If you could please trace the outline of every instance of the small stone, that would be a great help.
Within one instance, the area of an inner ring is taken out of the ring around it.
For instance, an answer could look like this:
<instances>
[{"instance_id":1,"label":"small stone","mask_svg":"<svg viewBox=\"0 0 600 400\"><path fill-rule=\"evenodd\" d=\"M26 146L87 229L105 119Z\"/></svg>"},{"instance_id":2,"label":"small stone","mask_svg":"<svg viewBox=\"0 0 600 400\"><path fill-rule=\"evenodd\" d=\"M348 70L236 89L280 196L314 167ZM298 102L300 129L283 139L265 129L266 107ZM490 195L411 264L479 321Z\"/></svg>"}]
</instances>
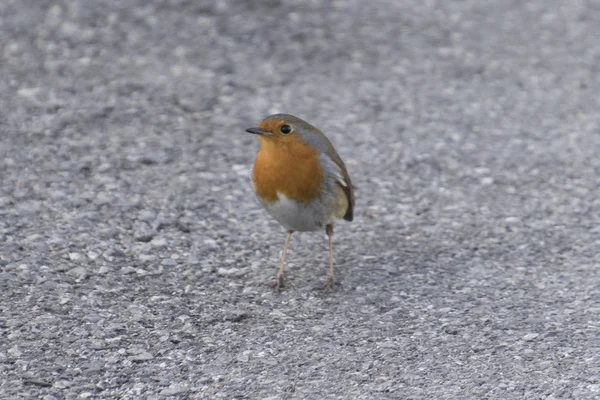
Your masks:
<instances>
[{"instance_id":1,"label":"small stone","mask_svg":"<svg viewBox=\"0 0 600 400\"><path fill-rule=\"evenodd\" d=\"M247 268L237 269L239 268L222 268L222 267L217 269L217 274L224 276L235 276L237 277L242 276L249 272Z\"/></svg>"},{"instance_id":2,"label":"small stone","mask_svg":"<svg viewBox=\"0 0 600 400\"><path fill-rule=\"evenodd\" d=\"M68 273L67 274L74 277L78 279L82 279L86 277L87 275L87 270L83 267L75 267L66 272Z\"/></svg>"},{"instance_id":3,"label":"small stone","mask_svg":"<svg viewBox=\"0 0 600 400\"><path fill-rule=\"evenodd\" d=\"M22 87L17 92L18 95L31 100L35 100L36 96L41 92L41 88L39 87L28 88Z\"/></svg>"},{"instance_id":4,"label":"small stone","mask_svg":"<svg viewBox=\"0 0 600 400\"><path fill-rule=\"evenodd\" d=\"M102 320L102 317L97 314L88 314L85 318L89 321L93 323L100 322L98 321Z\"/></svg>"},{"instance_id":5,"label":"small stone","mask_svg":"<svg viewBox=\"0 0 600 400\"><path fill-rule=\"evenodd\" d=\"M250 351L245 351L241 354L238 354L236 358L236 359L238 362L242 362L244 363L249 361L249 359Z\"/></svg>"},{"instance_id":6,"label":"small stone","mask_svg":"<svg viewBox=\"0 0 600 400\"><path fill-rule=\"evenodd\" d=\"M121 268L121 273L125 274L129 274L137 272L136 271L136 269L130 266L126 266L126 267Z\"/></svg>"},{"instance_id":7,"label":"small stone","mask_svg":"<svg viewBox=\"0 0 600 400\"><path fill-rule=\"evenodd\" d=\"M64 380L59 380L54 383L53 387L59 389L63 389L69 387L70 383L68 381Z\"/></svg>"},{"instance_id":8,"label":"small stone","mask_svg":"<svg viewBox=\"0 0 600 400\"><path fill-rule=\"evenodd\" d=\"M119 235L120 231L113 227L107 227L99 230L98 229L98 233L101 237L109 239L110 238L115 238Z\"/></svg>"},{"instance_id":9,"label":"small stone","mask_svg":"<svg viewBox=\"0 0 600 400\"><path fill-rule=\"evenodd\" d=\"M161 263L162 265L169 266L173 266L177 265L177 261L176 261L171 258L165 258Z\"/></svg>"},{"instance_id":10,"label":"small stone","mask_svg":"<svg viewBox=\"0 0 600 400\"><path fill-rule=\"evenodd\" d=\"M140 232L135 234L134 237L136 241L146 243L147 243L153 240L154 233L149 231L147 232Z\"/></svg>"},{"instance_id":11,"label":"small stone","mask_svg":"<svg viewBox=\"0 0 600 400\"><path fill-rule=\"evenodd\" d=\"M189 390L189 388L181 384L175 384L161 391L160 394L164 396L174 396L180 394L187 393Z\"/></svg>"},{"instance_id":12,"label":"small stone","mask_svg":"<svg viewBox=\"0 0 600 400\"><path fill-rule=\"evenodd\" d=\"M112 169L112 165L108 163L103 163L97 167L97 171L100 173L103 173L107 172Z\"/></svg>"},{"instance_id":13,"label":"small stone","mask_svg":"<svg viewBox=\"0 0 600 400\"><path fill-rule=\"evenodd\" d=\"M89 344L90 348L96 350L101 350L106 348L107 347L105 343L101 342L94 341Z\"/></svg>"},{"instance_id":14,"label":"small stone","mask_svg":"<svg viewBox=\"0 0 600 400\"><path fill-rule=\"evenodd\" d=\"M540 335L537 333L530 333L526 335L521 338L525 341L532 341L538 337Z\"/></svg>"},{"instance_id":15,"label":"small stone","mask_svg":"<svg viewBox=\"0 0 600 400\"><path fill-rule=\"evenodd\" d=\"M143 165L154 165L167 163L169 160L169 154L161 150L153 150L144 154L140 157L139 162Z\"/></svg>"},{"instance_id":16,"label":"small stone","mask_svg":"<svg viewBox=\"0 0 600 400\"><path fill-rule=\"evenodd\" d=\"M161 265L160 265L156 268L151 270L150 273L153 275L161 275L164 271L164 267Z\"/></svg>"},{"instance_id":17,"label":"small stone","mask_svg":"<svg viewBox=\"0 0 600 400\"><path fill-rule=\"evenodd\" d=\"M167 240L164 238L155 238L151 241L151 245L155 247L165 247L167 244Z\"/></svg>"},{"instance_id":18,"label":"small stone","mask_svg":"<svg viewBox=\"0 0 600 400\"><path fill-rule=\"evenodd\" d=\"M141 362L142 361L148 361L153 359L154 357L152 354L146 351L143 351L129 358L133 361Z\"/></svg>"},{"instance_id":19,"label":"small stone","mask_svg":"<svg viewBox=\"0 0 600 400\"><path fill-rule=\"evenodd\" d=\"M106 266L102 266L98 269L97 274L102 275L107 273L111 271L111 268L110 268Z\"/></svg>"},{"instance_id":20,"label":"small stone","mask_svg":"<svg viewBox=\"0 0 600 400\"><path fill-rule=\"evenodd\" d=\"M22 352L18 349L19 348L15 345L6 352L11 356L15 358L19 358L22 354Z\"/></svg>"},{"instance_id":21,"label":"small stone","mask_svg":"<svg viewBox=\"0 0 600 400\"><path fill-rule=\"evenodd\" d=\"M247 165L239 164L234 164L233 166L232 164L232 169L237 175L246 177L250 173L250 169Z\"/></svg>"},{"instance_id":22,"label":"small stone","mask_svg":"<svg viewBox=\"0 0 600 400\"><path fill-rule=\"evenodd\" d=\"M213 378L208 376L204 376L200 378L199 381L200 384L209 384L213 382Z\"/></svg>"},{"instance_id":23,"label":"small stone","mask_svg":"<svg viewBox=\"0 0 600 400\"><path fill-rule=\"evenodd\" d=\"M82 363L81 368L84 370L93 372L102 371L105 365L101 362L90 362L86 363Z\"/></svg>"},{"instance_id":24,"label":"small stone","mask_svg":"<svg viewBox=\"0 0 600 400\"><path fill-rule=\"evenodd\" d=\"M156 215L153 211L147 210L143 210L139 212L138 219L141 221L149 222L153 221L156 217Z\"/></svg>"},{"instance_id":25,"label":"small stone","mask_svg":"<svg viewBox=\"0 0 600 400\"><path fill-rule=\"evenodd\" d=\"M207 238L209 239L205 239L203 243L208 246L212 248L214 248L218 247L218 243L213 239Z\"/></svg>"},{"instance_id":26,"label":"small stone","mask_svg":"<svg viewBox=\"0 0 600 400\"><path fill-rule=\"evenodd\" d=\"M79 253L69 253L69 256L70 260L75 261L80 260L81 256Z\"/></svg>"},{"instance_id":27,"label":"small stone","mask_svg":"<svg viewBox=\"0 0 600 400\"><path fill-rule=\"evenodd\" d=\"M153 261L156 259L156 256L152 254L140 254L139 257L140 261L148 262Z\"/></svg>"},{"instance_id":28,"label":"small stone","mask_svg":"<svg viewBox=\"0 0 600 400\"><path fill-rule=\"evenodd\" d=\"M33 242L37 241L43 237L39 234L35 233L28 236L27 235L27 240L31 242Z\"/></svg>"}]
</instances>

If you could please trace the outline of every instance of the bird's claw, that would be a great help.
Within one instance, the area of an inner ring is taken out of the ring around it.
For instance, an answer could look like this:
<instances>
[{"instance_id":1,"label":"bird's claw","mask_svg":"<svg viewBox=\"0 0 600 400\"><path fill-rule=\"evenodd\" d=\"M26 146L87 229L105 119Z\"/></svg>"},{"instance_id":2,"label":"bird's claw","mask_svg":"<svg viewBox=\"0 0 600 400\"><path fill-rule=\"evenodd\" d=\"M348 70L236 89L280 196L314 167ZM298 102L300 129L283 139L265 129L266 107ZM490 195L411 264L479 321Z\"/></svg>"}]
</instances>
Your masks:
<instances>
[{"instance_id":1,"label":"bird's claw","mask_svg":"<svg viewBox=\"0 0 600 400\"><path fill-rule=\"evenodd\" d=\"M290 288L292 286L286 282L283 274L282 274L277 276L277 277L274 281L269 283L268 286L273 287L276 292L280 292L280 290L282 287L286 289Z\"/></svg>"},{"instance_id":2,"label":"bird's claw","mask_svg":"<svg viewBox=\"0 0 600 400\"><path fill-rule=\"evenodd\" d=\"M333 289L335 285L335 281L333 276L329 276L328 280L322 285L320 289L324 291L328 291Z\"/></svg>"}]
</instances>

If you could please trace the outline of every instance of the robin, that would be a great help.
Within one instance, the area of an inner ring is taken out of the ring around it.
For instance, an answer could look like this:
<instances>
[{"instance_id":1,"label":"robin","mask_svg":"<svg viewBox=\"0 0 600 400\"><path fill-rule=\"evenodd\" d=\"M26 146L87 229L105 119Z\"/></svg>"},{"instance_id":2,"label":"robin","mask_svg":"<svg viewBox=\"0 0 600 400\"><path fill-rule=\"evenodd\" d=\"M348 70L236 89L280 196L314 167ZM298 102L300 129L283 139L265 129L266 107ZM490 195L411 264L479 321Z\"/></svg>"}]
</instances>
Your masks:
<instances>
[{"instance_id":1,"label":"robin","mask_svg":"<svg viewBox=\"0 0 600 400\"><path fill-rule=\"evenodd\" d=\"M292 232L316 231L325 228L329 245L329 273L327 282L323 285L323 289L330 289L334 285L332 236L334 223L342 218L348 221L353 221L354 199L353 187L344 163L326 136L319 130L300 118L285 114L277 114L266 117L256 128L245 129L249 133L257 135L260 142L260 149L257 155L252 174L252 183L260 204L280 223L288 230L275 285L277 292L284 284L284 267Z\"/></svg>"}]
</instances>

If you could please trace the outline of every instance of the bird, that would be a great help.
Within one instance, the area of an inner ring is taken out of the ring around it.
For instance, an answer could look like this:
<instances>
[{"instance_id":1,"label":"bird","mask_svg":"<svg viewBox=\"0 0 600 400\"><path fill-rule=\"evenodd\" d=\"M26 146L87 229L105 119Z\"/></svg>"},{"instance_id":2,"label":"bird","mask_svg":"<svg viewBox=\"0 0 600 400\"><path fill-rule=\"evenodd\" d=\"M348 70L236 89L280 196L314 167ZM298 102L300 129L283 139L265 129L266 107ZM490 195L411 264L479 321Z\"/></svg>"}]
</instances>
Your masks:
<instances>
[{"instance_id":1,"label":"bird","mask_svg":"<svg viewBox=\"0 0 600 400\"><path fill-rule=\"evenodd\" d=\"M321 131L302 119L288 114L273 114L263 119L257 127L247 128L246 132L256 135L260 143L260 147L251 174L252 185L259 203L265 210L287 230L287 234L276 279L273 285L276 291L288 286L284 277L284 268L291 237L294 232L310 232L324 229L328 239L329 251L329 271L327 280L321 289L332 289L335 285L333 254L333 224L341 219L353 221L355 203L354 190L349 174L343 161L328 138Z\"/></svg>"}]
</instances>

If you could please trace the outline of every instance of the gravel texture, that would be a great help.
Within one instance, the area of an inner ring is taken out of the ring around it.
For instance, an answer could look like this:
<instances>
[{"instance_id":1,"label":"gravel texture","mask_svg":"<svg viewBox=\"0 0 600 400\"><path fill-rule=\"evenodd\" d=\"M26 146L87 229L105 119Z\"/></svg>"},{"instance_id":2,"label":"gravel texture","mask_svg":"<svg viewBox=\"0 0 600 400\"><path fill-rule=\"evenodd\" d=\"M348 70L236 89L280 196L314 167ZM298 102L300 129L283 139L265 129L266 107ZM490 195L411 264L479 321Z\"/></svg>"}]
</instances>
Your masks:
<instances>
[{"instance_id":1,"label":"gravel texture","mask_svg":"<svg viewBox=\"0 0 600 400\"><path fill-rule=\"evenodd\" d=\"M1 0L0 11L0 399L189 399L599 399L600 385L600 0L447 1L439 0L307 1L71 0ZM294 287L277 295L263 284L274 277L286 234L254 201L248 177L258 145L244 130L275 111L300 115L327 133L341 154L358 189L355 222L336 225L335 244L338 286L332 293L315 290L327 277L327 245L324 233L295 235L289 251L288 278Z\"/></svg>"}]
</instances>

